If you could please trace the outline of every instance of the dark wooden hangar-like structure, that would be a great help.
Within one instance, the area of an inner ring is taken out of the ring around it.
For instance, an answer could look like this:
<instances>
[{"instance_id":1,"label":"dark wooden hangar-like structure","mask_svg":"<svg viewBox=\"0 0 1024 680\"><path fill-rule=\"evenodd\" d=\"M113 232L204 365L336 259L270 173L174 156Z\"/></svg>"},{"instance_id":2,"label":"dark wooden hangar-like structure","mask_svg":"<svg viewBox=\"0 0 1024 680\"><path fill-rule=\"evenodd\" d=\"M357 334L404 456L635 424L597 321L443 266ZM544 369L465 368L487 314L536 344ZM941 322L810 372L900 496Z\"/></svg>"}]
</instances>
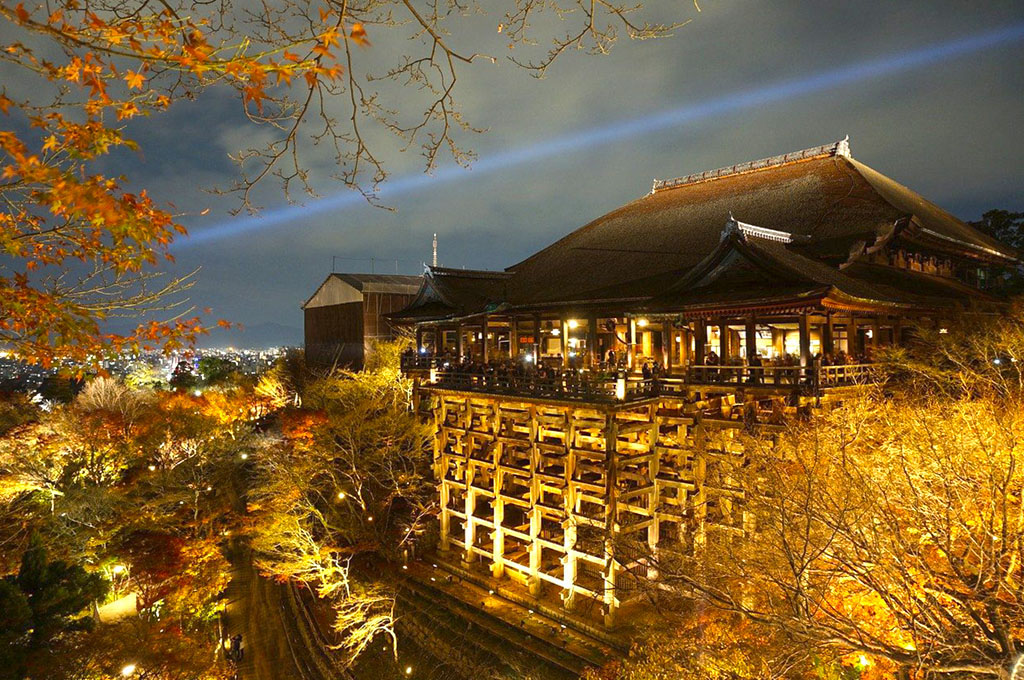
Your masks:
<instances>
[{"instance_id":1,"label":"dark wooden hangar-like structure","mask_svg":"<svg viewBox=\"0 0 1024 680\"><path fill-rule=\"evenodd\" d=\"M304 337L306 358L311 365L327 367L336 365L358 369L362 367L374 341L394 338L394 329L386 316L402 309L413 300L422 282L422 276L375 274L331 273L302 306L304 313Z\"/></svg>"},{"instance_id":2,"label":"dark wooden hangar-like structure","mask_svg":"<svg viewBox=\"0 0 1024 680\"><path fill-rule=\"evenodd\" d=\"M493 578L509 577L542 601L557 593L564 609L599 609L607 626L640 590L638 580L656 577L655 555L661 550L698 549L713 531L740 533L751 530L741 490L730 483L729 469L743 460L735 433L742 427L772 428L787 412L812 406L871 377L871 359L879 347L907 342L918 327L938 328L965 306L998 305L992 272L1016 262L1016 252L853 158L846 141L654 184L651 193L584 226L501 273L429 267L413 302L390 319L414 327L419 351L404 360L404 370L417 378L418 407L435 423L434 456L440 499L440 549L458 549L468 570L487 565ZM649 549L625 555L617 547L626 535Z\"/></svg>"}]
</instances>

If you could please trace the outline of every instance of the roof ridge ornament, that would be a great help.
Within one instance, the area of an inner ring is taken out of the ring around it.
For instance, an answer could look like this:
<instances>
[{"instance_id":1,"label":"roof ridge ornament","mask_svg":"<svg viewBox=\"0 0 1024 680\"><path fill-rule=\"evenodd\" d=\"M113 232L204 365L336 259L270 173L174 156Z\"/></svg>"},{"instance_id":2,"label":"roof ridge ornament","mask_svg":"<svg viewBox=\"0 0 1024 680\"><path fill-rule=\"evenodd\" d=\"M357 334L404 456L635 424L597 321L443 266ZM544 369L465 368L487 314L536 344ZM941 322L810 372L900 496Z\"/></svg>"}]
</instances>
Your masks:
<instances>
[{"instance_id":1,"label":"roof ridge ornament","mask_svg":"<svg viewBox=\"0 0 1024 680\"><path fill-rule=\"evenodd\" d=\"M672 179L662 180L654 179L651 192L653 194L661 190L683 186L781 165L803 160L820 157L839 156L852 158L848 135L843 139L832 143L762 159L693 174Z\"/></svg>"},{"instance_id":2,"label":"roof ridge ornament","mask_svg":"<svg viewBox=\"0 0 1024 680\"><path fill-rule=\"evenodd\" d=\"M720 239L724 240L731 235L737 234L743 237L756 237L766 240L789 244L800 237L788 232L762 227L742 222L735 219L731 211Z\"/></svg>"}]
</instances>

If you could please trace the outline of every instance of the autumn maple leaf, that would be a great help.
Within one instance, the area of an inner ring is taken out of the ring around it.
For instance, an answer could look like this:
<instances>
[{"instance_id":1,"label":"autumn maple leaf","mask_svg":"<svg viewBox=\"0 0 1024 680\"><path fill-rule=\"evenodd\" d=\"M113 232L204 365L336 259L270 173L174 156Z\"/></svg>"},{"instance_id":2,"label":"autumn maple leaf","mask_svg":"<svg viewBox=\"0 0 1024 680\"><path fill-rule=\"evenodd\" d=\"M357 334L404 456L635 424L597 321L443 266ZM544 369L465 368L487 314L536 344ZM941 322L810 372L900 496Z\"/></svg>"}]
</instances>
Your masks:
<instances>
[{"instance_id":1,"label":"autumn maple leaf","mask_svg":"<svg viewBox=\"0 0 1024 680\"><path fill-rule=\"evenodd\" d=\"M129 89L142 89L145 82L145 78L142 73L134 72L130 70L125 73L124 78L128 85Z\"/></svg>"},{"instance_id":2,"label":"autumn maple leaf","mask_svg":"<svg viewBox=\"0 0 1024 680\"><path fill-rule=\"evenodd\" d=\"M354 23L351 28L349 35L350 39L358 45L363 46L369 46L370 42L367 37L366 31L362 23Z\"/></svg>"}]
</instances>

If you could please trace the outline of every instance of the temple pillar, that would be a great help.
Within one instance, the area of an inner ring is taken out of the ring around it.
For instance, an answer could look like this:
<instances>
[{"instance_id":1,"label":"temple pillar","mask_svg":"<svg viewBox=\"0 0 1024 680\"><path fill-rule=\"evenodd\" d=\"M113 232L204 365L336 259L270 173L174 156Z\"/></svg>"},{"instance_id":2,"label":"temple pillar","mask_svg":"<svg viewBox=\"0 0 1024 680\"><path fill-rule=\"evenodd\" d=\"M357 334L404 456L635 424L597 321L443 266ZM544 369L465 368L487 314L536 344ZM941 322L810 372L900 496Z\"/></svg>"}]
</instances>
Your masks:
<instances>
[{"instance_id":1,"label":"temple pillar","mask_svg":"<svg viewBox=\"0 0 1024 680\"><path fill-rule=\"evenodd\" d=\"M661 363L664 369L666 376L673 363L674 344L673 327L671 321L665 320L662 325L661 342Z\"/></svg>"},{"instance_id":2,"label":"temple pillar","mask_svg":"<svg viewBox=\"0 0 1024 680\"><path fill-rule=\"evenodd\" d=\"M590 315L588 319L587 344L588 359L591 369L596 369L602 359L599 355L598 340L598 321L596 315Z\"/></svg>"},{"instance_id":3,"label":"temple pillar","mask_svg":"<svg viewBox=\"0 0 1024 680\"><path fill-rule=\"evenodd\" d=\"M518 347L519 344L518 321L516 316L510 316L509 321L509 358L513 360L517 359L519 354Z\"/></svg>"},{"instance_id":4,"label":"temple pillar","mask_svg":"<svg viewBox=\"0 0 1024 680\"><path fill-rule=\"evenodd\" d=\"M727 323L723 318L718 321L719 335L719 351L720 363L723 365L727 364L730 356L729 351L729 331Z\"/></svg>"},{"instance_id":5,"label":"temple pillar","mask_svg":"<svg viewBox=\"0 0 1024 680\"><path fill-rule=\"evenodd\" d=\"M627 320L627 369L631 371L633 370L635 346L636 324L634 318L630 317Z\"/></svg>"},{"instance_id":6,"label":"temple pillar","mask_svg":"<svg viewBox=\"0 0 1024 680\"><path fill-rule=\"evenodd\" d=\"M800 362L802 367L809 367L812 363L812 359L810 349L810 333L809 314L806 312L802 312L799 317L799 334Z\"/></svg>"},{"instance_id":7,"label":"temple pillar","mask_svg":"<svg viewBox=\"0 0 1024 680\"><path fill-rule=\"evenodd\" d=\"M756 321L754 315L752 314L746 318L745 333L745 343L746 361L748 365L757 354L756 339Z\"/></svg>"},{"instance_id":8,"label":"temple pillar","mask_svg":"<svg viewBox=\"0 0 1024 680\"><path fill-rule=\"evenodd\" d=\"M561 330L560 334L561 348L562 366L566 368L569 364L569 325L567 320L561 317L559 320Z\"/></svg>"},{"instance_id":9,"label":"temple pillar","mask_svg":"<svg viewBox=\"0 0 1024 680\"><path fill-rule=\"evenodd\" d=\"M501 577L504 573L504 555L505 549L503 519L504 521L504 501L501 493L503 484L503 472L501 468L501 457L503 445L499 439L493 447L493 472L492 476L493 506L492 557L491 572L493 577ZM494 402L495 436L500 430L500 403Z\"/></svg>"},{"instance_id":10,"label":"temple pillar","mask_svg":"<svg viewBox=\"0 0 1024 680\"><path fill-rule=\"evenodd\" d=\"M826 312L826 319L825 323L822 327L822 354L831 356L834 355L834 320L831 312Z\"/></svg>"},{"instance_id":11,"label":"temple pillar","mask_svg":"<svg viewBox=\"0 0 1024 680\"><path fill-rule=\"evenodd\" d=\"M534 322L534 340L533 347L534 361L535 365L539 365L541 356L541 318L540 314L534 314L533 320Z\"/></svg>"},{"instance_id":12,"label":"temple pillar","mask_svg":"<svg viewBox=\"0 0 1024 680\"><path fill-rule=\"evenodd\" d=\"M539 505L541 497L540 479L536 474L540 466L541 453L538 444L540 433L538 423L536 408L531 406L530 413L530 439L531 443L530 454L529 507L527 512L529 523L529 545L528 549L529 565L528 589L531 596L540 596L542 587L542 580L539 575L542 565L542 546L539 540L542 527L542 514Z\"/></svg>"},{"instance_id":13,"label":"temple pillar","mask_svg":"<svg viewBox=\"0 0 1024 680\"><path fill-rule=\"evenodd\" d=\"M604 585L602 596L603 604L604 624L609 627L614 625L618 601L616 592L617 578L617 569L613 538L617 521L618 469L617 443L618 429L614 413L609 413L606 417L605 432L605 528L603 577Z\"/></svg>"},{"instance_id":14,"label":"temple pillar","mask_svg":"<svg viewBox=\"0 0 1024 680\"><path fill-rule=\"evenodd\" d=\"M481 331L480 335L482 352L482 363L488 363L489 355L489 350L490 344L488 338L489 322L489 318L486 314L482 316L481 327Z\"/></svg>"},{"instance_id":15,"label":"temple pillar","mask_svg":"<svg viewBox=\"0 0 1024 680\"><path fill-rule=\"evenodd\" d=\"M699 365L704 364L705 358L705 347L707 343L707 330L706 321L702 318L698 318L695 322L694 364Z\"/></svg>"},{"instance_id":16,"label":"temple pillar","mask_svg":"<svg viewBox=\"0 0 1024 680\"><path fill-rule=\"evenodd\" d=\"M458 359L461 360L463 355L463 335L464 331L463 327L461 323L456 325L456 345L455 349L456 353Z\"/></svg>"},{"instance_id":17,"label":"temple pillar","mask_svg":"<svg viewBox=\"0 0 1024 680\"><path fill-rule=\"evenodd\" d=\"M576 504L577 488L574 483L577 455L575 451L578 445L575 434L575 413L570 419L570 430L566 450L563 481L565 485L565 492L563 496L563 511L566 518L562 524L563 532L563 590L561 595L563 607L570 612L574 608L576 599L576 585L578 566L576 545L577 535ZM592 318L596 327L596 317Z\"/></svg>"},{"instance_id":18,"label":"temple pillar","mask_svg":"<svg viewBox=\"0 0 1024 680\"><path fill-rule=\"evenodd\" d=\"M473 548L475 544L476 530L476 521L475 517L476 503L476 492L472 486L474 474L467 469L466 480L466 489L464 513L465 513L464 538L464 548L463 559L464 563L471 564L474 558ZM474 469L470 466L470 470Z\"/></svg>"}]
</instances>

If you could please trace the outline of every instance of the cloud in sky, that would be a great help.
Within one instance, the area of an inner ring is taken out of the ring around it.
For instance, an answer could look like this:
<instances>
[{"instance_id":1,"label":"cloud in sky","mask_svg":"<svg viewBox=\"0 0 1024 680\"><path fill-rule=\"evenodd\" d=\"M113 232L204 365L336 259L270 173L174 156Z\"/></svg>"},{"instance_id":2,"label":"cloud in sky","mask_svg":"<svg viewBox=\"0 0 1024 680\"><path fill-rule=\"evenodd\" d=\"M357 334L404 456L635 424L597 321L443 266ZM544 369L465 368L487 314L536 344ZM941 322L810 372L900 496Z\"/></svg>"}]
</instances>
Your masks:
<instances>
[{"instance_id":1,"label":"cloud in sky","mask_svg":"<svg viewBox=\"0 0 1024 680\"><path fill-rule=\"evenodd\" d=\"M517 166L657 132L748 109L844 87L865 80L884 77L912 69L932 66L977 52L1012 45L1024 39L1024 22L978 34L791 79L780 81L647 115L568 132L559 137L537 141L482 157L473 163L472 170L476 175L515 170ZM232 218L205 228L177 244L182 249L240 236L322 213L342 210L365 203L365 197L352 191L345 191L302 205L287 205L270 209L256 215ZM386 202L417 191L435 189L446 183L467 179L468 168L449 163L430 173L409 173L391 178L376 194Z\"/></svg>"},{"instance_id":2,"label":"cloud in sky","mask_svg":"<svg viewBox=\"0 0 1024 680\"><path fill-rule=\"evenodd\" d=\"M443 264L502 269L586 222L648 191L652 177L671 177L825 143L850 133L854 156L967 219L989 208L1024 209L1018 191L1024 171L1024 145L1017 131L1024 118L1024 42L1020 41L1024 11L1019 2L991 2L970 8L921 0L814 3L780 0L772 3L706 2L696 20L671 39L619 44L608 57L569 54L540 82L505 64L466 67L460 74L461 99L467 119L490 132L463 138L481 157L472 170L440 168L432 178L417 174L418 157L395 153L396 143L382 139L397 181L384 187L382 198L395 212L370 207L353 193L310 203L305 209L266 210L263 220L225 216L231 201L204 193L210 186L229 184L234 170L225 155L254 134L234 103L213 94L140 125L134 132L146 152L143 158L118 157L133 181L192 214L211 206L209 217L185 219L195 236L174 246L181 268L203 266L193 297L197 305L213 307L216 314L250 324L274 322L301 327L299 304L329 271L332 256L378 259L377 271L395 271L380 261L398 259L400 272L416 272L429 255L431 233L438 232ZM330 184L331 157L309 148L315 185L326 196L339 190ZM281 205L281 196L268 184L259 196L266 205ZM388 43L376 40L364 58L373 60ZM478 21L473 30L493 31L493 16ZM345 260L348 270L368 270L371 263ZM962 42L989 35L985 44ZM655 3L670 9L680 3Z\"/></svg>"}]
</instances>

